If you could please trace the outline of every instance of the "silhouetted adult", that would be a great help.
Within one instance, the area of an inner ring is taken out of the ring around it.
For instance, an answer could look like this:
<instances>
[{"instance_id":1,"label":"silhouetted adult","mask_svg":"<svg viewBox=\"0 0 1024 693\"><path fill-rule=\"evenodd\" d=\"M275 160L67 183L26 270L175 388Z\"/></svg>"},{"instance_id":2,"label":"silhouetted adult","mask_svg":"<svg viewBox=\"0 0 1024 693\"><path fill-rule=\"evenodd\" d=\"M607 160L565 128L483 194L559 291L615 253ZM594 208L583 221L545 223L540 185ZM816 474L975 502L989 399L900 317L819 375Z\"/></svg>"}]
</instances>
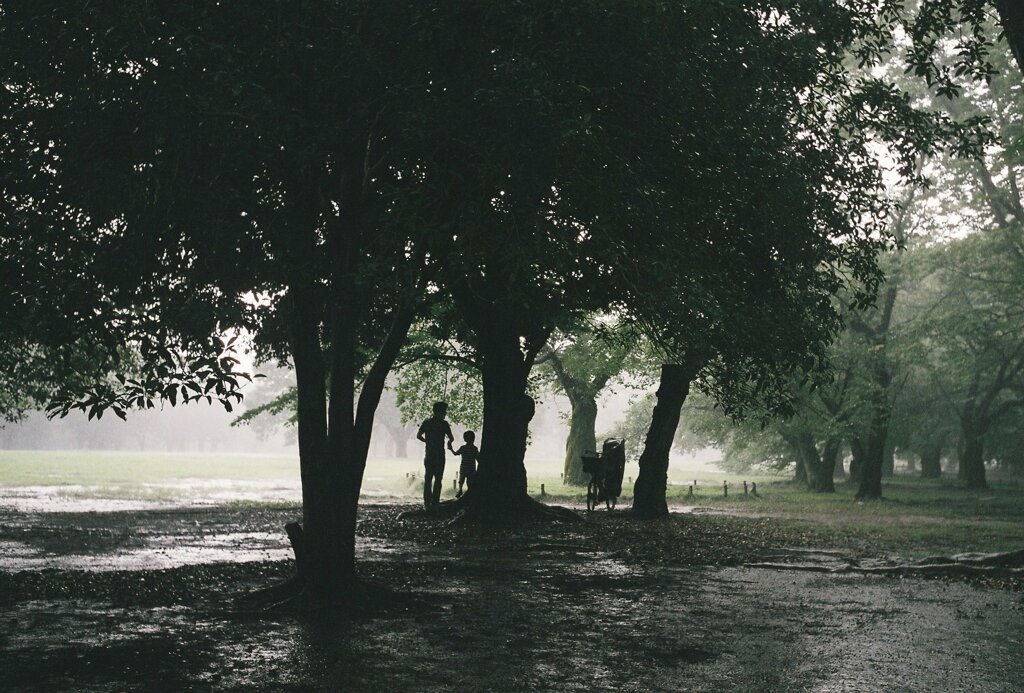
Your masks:
<instances>
[{"instance_id":1,"label":"silhouetted adult","mask_svg":"<svg viewBox=\"0 0 1024 693\"><path fill-rule=\"evenodd\" d=\"M448 407L446 402L436 402L433 406L433 416L422 423L417 433L417 439L425 443L424 473L424 504L428 508L439 503L442 482L445 463L445 441L450 445L454 438L450 425L445 419Z\"/></svg>"}]
</instances>

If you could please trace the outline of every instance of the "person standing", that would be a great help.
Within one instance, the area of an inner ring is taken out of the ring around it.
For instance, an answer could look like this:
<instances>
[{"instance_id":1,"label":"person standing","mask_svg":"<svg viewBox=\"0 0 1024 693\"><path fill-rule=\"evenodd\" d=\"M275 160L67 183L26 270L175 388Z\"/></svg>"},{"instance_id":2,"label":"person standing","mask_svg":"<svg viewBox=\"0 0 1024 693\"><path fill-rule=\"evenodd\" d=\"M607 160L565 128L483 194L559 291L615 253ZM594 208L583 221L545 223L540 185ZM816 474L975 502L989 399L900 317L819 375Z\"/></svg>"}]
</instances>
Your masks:
<instances>
[{"instance_id":1,"label":"person standing","mask_svg":"<svg viewBox=\"0 0 1024 693\"><path fill-rule=\"evenodd\" d=\"M466 443L457 450L454 450L450 441L448 446L454 455L461 457L459 472L458 489L456 496L458 498L462 496L464 483L470 488L472 484L471 478L475 474L479 451L475 444L475 433L472 431L466 431L462 437Z\"/></svg>"},{"instance_id":2,"label":"person standing","mask_svg":"<svg viewBox=\"0 0 1024 693\"><path fill-rule=\"evenodd\" d=\"M445 419L448 408L447 402L435 402L433 406L433 416L422 423L417 433L417 439L425 444L425 452L424 463L425 470L424 479L424 505L428 508L439 503L445 463L445 441L450 446L454 439L450 425Z\"/></svg>"}]
</instances>

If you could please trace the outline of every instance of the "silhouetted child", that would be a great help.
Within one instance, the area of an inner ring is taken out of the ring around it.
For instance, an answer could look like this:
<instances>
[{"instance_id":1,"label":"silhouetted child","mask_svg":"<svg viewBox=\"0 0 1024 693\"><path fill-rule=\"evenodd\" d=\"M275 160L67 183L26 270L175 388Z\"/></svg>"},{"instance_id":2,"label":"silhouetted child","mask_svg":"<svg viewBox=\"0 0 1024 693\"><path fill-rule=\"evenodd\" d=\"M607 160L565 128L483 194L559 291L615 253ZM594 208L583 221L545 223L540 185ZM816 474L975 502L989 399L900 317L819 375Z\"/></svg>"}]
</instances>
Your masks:
<instances>
[{"instance_id":1,"label":"silhouetted child","mask_svg":"<svg viewBox=\"0 0 1024 693\"><path fill-rule=\"evenodd\" d=\"M454 438L450 425L445 419L448 407L446 402L436 402L433 406L433 416L425 421L420 427L417 433L417 439L425 443L425 451L424 464L425 469L424 484L424 502L426 507L439 504L445 461L444 445L446 437L449 449Z\"/></svg>"},{"instance_id":2,"label":"silhouetted child","mask_svg":"<svg viewBox=\"0 0 1024 693\"><path fill-rule=\"evenodd\" d=\"M461 457L459 472L459 485L456 497L461 497L463 490L463 484L470 488L472 484L471 480L475 473L479 452L478 448L474 444L476 434L472 431L466 431L463 436L465 444L457 450L452 449L451 441L448 448L457 456Z\"/></svg>"}]
</instances>

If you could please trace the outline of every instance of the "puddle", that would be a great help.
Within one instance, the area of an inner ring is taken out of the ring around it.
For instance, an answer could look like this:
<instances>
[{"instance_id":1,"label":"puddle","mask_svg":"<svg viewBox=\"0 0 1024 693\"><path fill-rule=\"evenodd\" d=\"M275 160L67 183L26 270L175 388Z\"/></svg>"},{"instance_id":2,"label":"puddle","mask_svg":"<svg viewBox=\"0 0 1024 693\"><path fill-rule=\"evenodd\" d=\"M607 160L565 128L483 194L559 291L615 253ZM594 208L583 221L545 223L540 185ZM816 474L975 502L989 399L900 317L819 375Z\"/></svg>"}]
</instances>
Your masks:
<instances>
[{"instance_id":1,"label":"puddle","mask_svg":"<svg viewBox=\"0 0 1024 693\"><path fill-rule=\"evenodd\" d=\"M237 480L188 478L173 482L118 486L70 485L0 486L0 509L10 512L35 513L127 512L176 508L217 507L236 502L271 503L301 503L301 490L295 480L241 481ZM362 488L361 497L377 503L408 503L416 497L369 485Z\"/></svg>"}]
</instances>

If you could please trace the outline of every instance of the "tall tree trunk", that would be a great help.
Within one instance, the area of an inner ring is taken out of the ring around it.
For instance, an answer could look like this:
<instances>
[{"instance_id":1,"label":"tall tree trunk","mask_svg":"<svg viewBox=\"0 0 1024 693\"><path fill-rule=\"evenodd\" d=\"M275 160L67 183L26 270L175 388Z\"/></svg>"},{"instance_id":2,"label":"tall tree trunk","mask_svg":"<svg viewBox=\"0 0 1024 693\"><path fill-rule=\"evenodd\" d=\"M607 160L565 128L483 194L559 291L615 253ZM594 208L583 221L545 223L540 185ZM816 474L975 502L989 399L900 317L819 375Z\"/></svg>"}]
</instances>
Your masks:
<instances>
[{"instance_id":1,"label":"tall tree trunk","mask_svg":"<svg viewBox=\"0 0 1024 693\"><path fill-rule=\"evenodd\" d=\"M699 370L699 366L666 364L661 367L660 383L656 394L657 400L639 463L639 474L635 484L632 511L638 516L648 518L667 516L668 510L666 497L669 457L680 417L681 408L688 394L691 381Z\"/></svg>"},{"instance_id":2,"label":"tall tree trunk","mask_svg":"<svg viewBox=\"0 0 1024 693\"><path fill-rule=\"evenodd\" d=\"M473 507L487 515L498 515L511 512L527 497L527 479L524 461L529 424L534 414L535 404L526 393L529 368L524 362L517 338L513 335L504 341L490 339L480 345L483 392L483 421L478 473L474 478L473 490L468 496Z\"/></svg>"},{"instance_id":3,"label":"tall tree trunk","mask_svg":"<svg viewBox=\"0 0 1024 693\"><path fill-rule=\"evenodd\" d=\"M880 499L882 495L882 488L881 484L885 453L885 441L887 437L888 425L876 421L869 432L864 452L862 474L858 491L856 495L857 500L867 500Z\"/></svg>"},{"instance_id":4,"label":"tall tree trunk","mask_svg":"<svg viewBox=\"0 0 1024 693\"><path fill-rule=\"evenodd\" d=\"M964 448L960 460L960 469L962 473L962 477L968 488L978 489L987 487L986 474L984 463L984 453L982 435L976 428L969 425L963 429Z\"/></svg>"},{"instance_id":5,"label":"tall tree trunk","mask_svg":"<svg viewBox=\"0 0 1024 693\"><path fill-rule=\"evenodd\" d=\"M571 410L569 432L566 444L566 453L564 464L563 480L565 484L574 485L585 485L589 480L589 476L582 471L582 454L586 451L597 451L596 430L596 421L598 410L596 399L591 397L583 396L571 399Z\"/></svg>"},{"instance_id":6,"label":"tall tree trunk","mask_svg":"<svg viewBox=\"0 0 1024 693\"><path fill-rule=\"evenodd\" d=\"M329 442L326 388L326 370L319 342L318 320L314 313L314 303L299 290L293 296L292 352L296 375L298 436L303 507L303 543L299 568L308 595L315 599L324 599L338 593L354 576L354 534L348 542L343 521L341 471L338 461L332 460Z\"/></svg>"},{"instance_id":7,"label":"tall tree trunk","mask_svg":"<svg viewBox=\"0 0 1024 693\"><path fill-rule=\"evenodd\" d=\"M888 392L892 377L884 361L884 350L875 357L880 360L873 367L874 383L876 387L870 398L871 411L860 482L856 496L857 500L881 499L882 495L881 481L885 459L891 408L888 398Z\"/></svg>"},{"instance_id":8,"label":"tall tree trunk","mask_svg":"<svg viewBox=\"0 0 1024 693\"><path fill-rule=\"evenodd\" d=\"M929 441L923 446L920 454L921 458L921 478L930 478L935 479L940 478L942 473L941 464L942 445L938 443Z\"/></svg>"}]
</instances>

